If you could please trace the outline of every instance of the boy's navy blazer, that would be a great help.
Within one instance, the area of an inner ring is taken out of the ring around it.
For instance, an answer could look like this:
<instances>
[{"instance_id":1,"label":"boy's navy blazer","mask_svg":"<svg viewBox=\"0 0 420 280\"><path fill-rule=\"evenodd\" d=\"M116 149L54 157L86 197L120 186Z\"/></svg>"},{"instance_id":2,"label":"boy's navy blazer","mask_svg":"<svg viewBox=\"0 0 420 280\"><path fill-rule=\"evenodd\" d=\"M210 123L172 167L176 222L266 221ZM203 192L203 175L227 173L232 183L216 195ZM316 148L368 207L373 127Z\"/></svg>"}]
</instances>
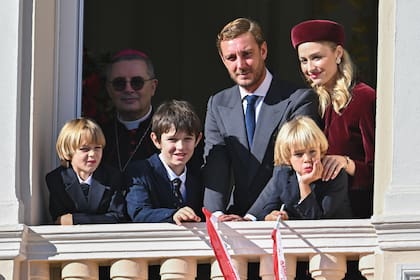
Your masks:
<instances>
[{"instance_id":1,"label":"boy's navy blazer","mask_svg":"<svg viewBox=\"0 0 420 280\"><path fill-rule=\"evenodd\" d=\"M158 155L154 154L149 159L132 162L127 169L127 178L132 182L127 182L130 187L126 197L128 213L133 222L174 222L172 218L173 214L177 211L177 200L172 191L172 184L170 181L166 170ZM187 169L186 182L185 181L187 196L186 201L183 206L188 206L192 208L199 217L203 218L202 212L203 188L199 176L193 175L190 169Z\"/></svg>"},{"instance_id":2,"label":"boy's navy blazer","mask_svg":"<svg viewBox=\"0 0 420 280\"><path fill-rule=\"evenodd\" d=\"M351 209L348 194L348 181L347 174L343 169L334 180L325 181L317 180L311 184L312 192L299 204L300 194L296 173L290 166L275 166L272 177L262 192L248 212L259 220L264 220L265 216L275 210L279 210L282 204L285 204L285 210L288 213L289 219L343 219L352 217Z\"/></svg>"},{"instance_id":3,"label":"boy's navy blazer","mask_svg":"<svg viewBox=\"0 0 420 280\"><path fill-rule=\"evenodd\" d=\"M50 193L49 206L51 216L54 222L60 216L70 213L73 215L73 224L85 224L114 223L126 221L125 208L125 201L121 192L122 180L120 173L115 169L100 163L100 166L94 171L92 180L89 191L88 200L86 200L81 188L76 174L72 167L68 168L61 166L52 171L46 175L46 182Z\"/></svg>"}]
</instances>

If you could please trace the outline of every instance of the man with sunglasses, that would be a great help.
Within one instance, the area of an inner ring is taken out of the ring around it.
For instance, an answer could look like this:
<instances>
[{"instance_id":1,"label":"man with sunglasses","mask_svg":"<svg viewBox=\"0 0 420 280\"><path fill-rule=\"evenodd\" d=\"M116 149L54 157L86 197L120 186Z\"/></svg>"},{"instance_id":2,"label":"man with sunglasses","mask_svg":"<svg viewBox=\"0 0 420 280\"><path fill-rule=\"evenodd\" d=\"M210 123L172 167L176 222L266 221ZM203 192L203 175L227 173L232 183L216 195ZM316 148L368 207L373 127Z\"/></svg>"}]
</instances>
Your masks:
<instances>
[{"instance_id":1,"label":"man with sunglasses","mask_svg":"<svg viewBox=\"0 0 420 280\"><path fill-rule=\"evenodd\" d=\"M151 103L159 81L155 78L154 68L151 60L146 54L137 50L130 49L126 49L114 54L106 71L106 88L115 108L115 115L103 128L106 139L106 145L104 151L104 161L116 167L123 173L132 160L144 159L149 157L157 151L150 138L151 122L153 111Z\"/></svg>"}]
</instances>

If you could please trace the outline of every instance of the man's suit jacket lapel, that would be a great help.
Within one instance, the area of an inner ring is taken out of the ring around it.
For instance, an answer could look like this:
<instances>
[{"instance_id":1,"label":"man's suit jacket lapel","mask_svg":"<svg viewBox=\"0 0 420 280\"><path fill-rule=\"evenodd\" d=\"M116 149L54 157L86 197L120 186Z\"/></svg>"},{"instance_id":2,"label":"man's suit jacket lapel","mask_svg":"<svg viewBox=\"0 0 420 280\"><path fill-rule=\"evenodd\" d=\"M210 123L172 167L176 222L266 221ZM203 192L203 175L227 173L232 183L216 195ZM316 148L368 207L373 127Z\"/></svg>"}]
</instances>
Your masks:
<instances>
[{"instance_id":1,"label":"man's suit jacket lapel","mask_svg":"<svg viewBox=\"0 0 420 280\"><path fill-rule=\"evenodd\" d=\"M277 85L276 81L273 77L273 80L261 106L261 108L256 126L253 145L251 150L255 157L261 162L262 162L273 133L278 127L279 123L283 116L288 104L288 101L282 101L287 98L287 96L283 97L281 95L281 89Z\"/></svg>"},{"instance_id":2,"label":"man's suit jacket lapel","mask_svg":"<svg viewBox=\"0 0 420 280\"><path fill-rule=\"evenodd\" d=\"M82 212L88 210L88 204L80 187L80 184L77 178L76 174L71 167L70 168L64 169L61 174L62 176L66 191L73 201L75 205L76 209Z\"/></svg>"},{"instance_id":3,"label":"man's suit jacket lapel","mask_svg":"<svg viewBox=\"0 0 420 280\"><path fill-rule=\"evenodd\" d=\"M253 145L251 151L258 160L262 162L273 131L276 130L279 123L278 121L281 119L287 105L286 102L281 102L277 104L270 105L263 102L258 119L256 126Z\"/></svg>"},{"instance_id":4,"label":"man's suit jacket lapel","mask_svg":"<svg viewBox=\"0 0 420 280\"><path fill-rule=\"evenodd\" d=\"M262 162L271 138L272 133L277 129L280 122L283 118L288 104L288 94L291 90L287 88L284 89L280 87L276 79L273 78L272 83L262 104L258 119L254 136L254 141L251 150L252 153L259 162ZM220 113L223 124L226 130L231 135L237 138L242 145L249 149L246 132L242 101L240 97L239 86L234 86L236 87L230 88L223 103L218 105L218 109Z\"/></svg>"},{"instance_id":5,"label":"man's suit jacket lapel","mask_svg":"<svg viewBox=\"0 0 420 280\"><path fill-rule=\"evenodd\" d=\"M242 103L238 86L229 89L229 94L226 94L226 100L224 100L223 104L219 104L218 107L221 116L221 120L227 132L229 130L229 134L237 138L241 144L245 147L249 148L248 143L246 132L244 119L244 115Z\"/></svg>"}]
</instances>

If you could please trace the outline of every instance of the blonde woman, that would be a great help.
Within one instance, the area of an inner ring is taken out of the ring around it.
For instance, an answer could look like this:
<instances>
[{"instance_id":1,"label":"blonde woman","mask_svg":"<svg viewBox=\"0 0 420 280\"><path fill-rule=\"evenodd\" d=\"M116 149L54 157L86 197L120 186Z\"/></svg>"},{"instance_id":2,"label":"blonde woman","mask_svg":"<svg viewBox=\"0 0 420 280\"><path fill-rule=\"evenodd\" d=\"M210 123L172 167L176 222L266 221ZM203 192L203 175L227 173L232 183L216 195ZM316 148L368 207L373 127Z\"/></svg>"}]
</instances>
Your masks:
<instances>
[{"instance_id":1,"label":"blonde woman","mask_svg":"<svg viewBox=\"0 0 420 280\"><path fill-rule=\"evenodd\" d=\"M307 82L317 93L319 97L319 112L324 122L324 132L328 140L329 146L326 157L322 161L324 168L322 178L327 181L335 178L343 168L349 176L349 191L354 217L359 218L368 218L372 215L373 195L374 160L376 93L374 89L364 83L356 81L352 62L349 55L344 46L345 35L343 26L338 23L327 20L308 20L300 23L292 28L291 33L292 46L296 49L300 63L301 70Z\"/></svg>"}]
</instances>

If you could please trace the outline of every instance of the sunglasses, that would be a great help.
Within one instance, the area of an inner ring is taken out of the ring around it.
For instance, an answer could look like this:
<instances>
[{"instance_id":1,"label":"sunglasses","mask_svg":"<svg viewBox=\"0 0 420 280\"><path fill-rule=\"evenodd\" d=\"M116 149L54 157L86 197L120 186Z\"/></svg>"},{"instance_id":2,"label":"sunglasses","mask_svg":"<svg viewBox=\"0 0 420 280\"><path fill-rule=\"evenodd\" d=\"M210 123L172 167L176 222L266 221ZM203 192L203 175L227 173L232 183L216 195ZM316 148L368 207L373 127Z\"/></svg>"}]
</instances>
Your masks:
<instances>
[{"instance_id":1,"label":"sunglasses","mask_svg":"<svg viewBox=\"0 0 420 280\"><path fill-rule=\"evenodd\" d=\"M128 81L123 77L119 77L115 78L111 81L110 81L112 88L116 91L123 91L127 88L126 87L127 82L129 82L132 89L136 90L141 90L146 82L154 79L155 78L145 79L139 76L135 76L137 77L133 77Z\"/></svg>"}]
</instances>

